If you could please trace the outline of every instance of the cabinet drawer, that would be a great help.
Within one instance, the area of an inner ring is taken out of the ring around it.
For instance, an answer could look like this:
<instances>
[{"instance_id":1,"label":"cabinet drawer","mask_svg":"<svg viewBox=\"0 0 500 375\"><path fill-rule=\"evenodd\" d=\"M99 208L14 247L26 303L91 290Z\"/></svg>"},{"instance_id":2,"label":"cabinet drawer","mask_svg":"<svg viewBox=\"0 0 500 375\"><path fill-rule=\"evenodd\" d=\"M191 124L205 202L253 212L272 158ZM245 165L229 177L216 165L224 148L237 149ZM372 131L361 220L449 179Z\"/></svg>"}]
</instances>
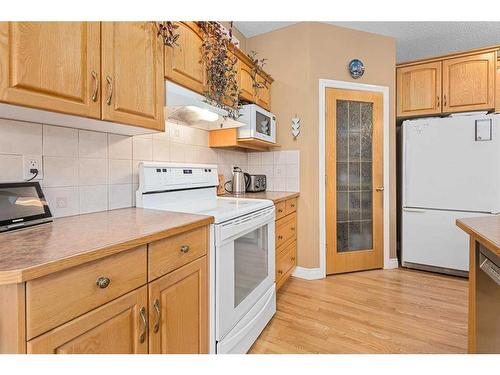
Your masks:
<instances>
[{"instance_id":1,"label":"cabinet drawer","mask_svg":"<svg viewBox=\"0 0 500 375\"><path fill-rule=\"evenodd\" d=\"M277 249L282 245L286 243L290 240L296 236L296 214L294 213L281 219L276 222L276 232L275 245Z\"/></svg>"},{"instance_id":2,"label":"cabinet drawer","mask_svg":"<svg viewBox=\"0 0 500 375\"><path fill-rule=\"evenodd\" d=\"M277 220L285 216L286 214L286 203L287 202L283 201L278 203L275 205L275 216L276 220Z\"/></svg>"},{"instance_id":3,"label":"cabinet drawer","mask_svg":"<svg viewBox=\"0 0 500 375\"><path fill-rule=\"evenodd\" d=\"M289 199L285 201L285 214L288 215L294 212L296 212L297 202L297 198L292 198L294 199Z\"/></svg>"},{"instance_id":4,"label":"cabinet drawer","mask_svg":"<svg viewBox=\"0 0 500 375\"><path fill-rule=\"evenodd\" d=\"M207 227L203 227L168 238L156 241L149 245L148 264L149 280L153 280L174 270L206 254L208 246L208 231Z\"/></svg>"},{"instance_id":5,"label":"cabinet drawer","mask_svg":"<svg viewBox=\"0 0 500 375\"><path fill-rule=\"evenodd\" d=\"M30 339L87 312L140 286L147 283L147 259L146 246L141 246L128 251L82 265L33 280L26 283L26 294L27 338ZM98 285L98 280L102 282Z\"/></svg>"},{"instance_id":6,"label":"cabinet drawer","mask_svg":"<svg viewBox=\"0 0 500 375\"><path fill-rule=\"evenodd\" d=\"M296 262L296 241L294 241L288 245L283 252L277 257L276 262L276 283L278 289L289 276L293 270L295 266Z\"/></svg>"}]
</instances>

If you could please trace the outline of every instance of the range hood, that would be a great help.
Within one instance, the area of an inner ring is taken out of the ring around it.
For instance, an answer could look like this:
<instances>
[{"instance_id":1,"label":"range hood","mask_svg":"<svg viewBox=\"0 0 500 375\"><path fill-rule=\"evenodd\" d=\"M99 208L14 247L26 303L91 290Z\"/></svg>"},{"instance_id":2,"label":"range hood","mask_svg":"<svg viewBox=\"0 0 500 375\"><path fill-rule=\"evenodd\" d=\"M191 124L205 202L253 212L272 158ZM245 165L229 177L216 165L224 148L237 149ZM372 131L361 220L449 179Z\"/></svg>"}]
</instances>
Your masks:
<instances>
[{"instance_id":1,"label":"range hood","mask_svg":"<svg viewBox=\"0 0 500 375\"><path fill-rule=\"evenodd\" d=\"M205 130L215 130L242 127L245 124L227 117L228 113L226 110L213 106L206 102L206 98L199 94L169 81L166 81L166 98L165 117L168 121L194 127Z\"/></svg>"}]
</instances>

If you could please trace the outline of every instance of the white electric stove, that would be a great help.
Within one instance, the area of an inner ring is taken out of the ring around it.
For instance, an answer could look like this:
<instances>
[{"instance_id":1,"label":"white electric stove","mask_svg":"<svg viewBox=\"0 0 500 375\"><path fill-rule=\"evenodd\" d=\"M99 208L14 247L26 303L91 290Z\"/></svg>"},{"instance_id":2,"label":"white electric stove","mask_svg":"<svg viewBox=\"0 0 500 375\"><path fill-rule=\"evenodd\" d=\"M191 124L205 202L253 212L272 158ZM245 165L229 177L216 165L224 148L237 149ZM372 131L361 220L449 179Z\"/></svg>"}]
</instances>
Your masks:
<instances>
[{"instance_id":1,"label":"white electric stove","mask_svg":"<svg viewBox=\"0 0 500 375\"><path fill-rule=\"evenodd\" d=\"M139 165L139 188L136 193L136 205L139 207L214 216L214 222L210 230L210 353L246 353L276 311L275 282L275 212L273 202L269 200L217 197L216 192L218 177L216 165L144 162Z\"/></svg>"}]
</instances>

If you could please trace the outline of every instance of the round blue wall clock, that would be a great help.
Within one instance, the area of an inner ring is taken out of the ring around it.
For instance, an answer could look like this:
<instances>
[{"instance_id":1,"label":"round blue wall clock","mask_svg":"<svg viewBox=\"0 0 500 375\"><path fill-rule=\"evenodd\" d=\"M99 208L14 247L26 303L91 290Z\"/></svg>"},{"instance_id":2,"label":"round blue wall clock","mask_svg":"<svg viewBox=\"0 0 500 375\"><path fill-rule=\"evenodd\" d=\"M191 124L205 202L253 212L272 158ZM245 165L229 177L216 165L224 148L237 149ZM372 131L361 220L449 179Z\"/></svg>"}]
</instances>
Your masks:
<instances>
[{"instance_id":1,"label":"round blue wall clock","mask_svg":"<svg viewBox=\"0 0 500 375\"><path fill-rule=\"evenodd\" d=\"M365 70L364 65L362 61L358 59L354 59L352 60L351 60L348 66L349 71L352 78L356 79L361 77L362 76L363 76Z\"/></svg>"}]
</instances>

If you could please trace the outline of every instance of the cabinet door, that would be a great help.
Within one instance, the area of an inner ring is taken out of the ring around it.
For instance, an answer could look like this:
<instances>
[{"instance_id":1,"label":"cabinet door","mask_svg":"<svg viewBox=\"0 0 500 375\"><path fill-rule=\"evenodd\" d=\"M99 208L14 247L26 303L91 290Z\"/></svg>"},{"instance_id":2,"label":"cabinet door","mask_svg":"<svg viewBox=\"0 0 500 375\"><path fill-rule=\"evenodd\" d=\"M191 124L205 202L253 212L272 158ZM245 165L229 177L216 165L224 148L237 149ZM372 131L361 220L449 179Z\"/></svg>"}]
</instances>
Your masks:
<instances>
[{"instance_id":1,"label":"cabinet door","mask_svg":"<svg viewBox=\"0 0 500 375\"><path fill-rule=\"evenodd\" d=\"M437 114L441 112L441 62L432 62L397 69L397 117L403 117L421 115Z\"/></svg>"},{"instance_id":2,"label":"cabinet door","mask_svg":"<svg viewBox=\"0 0 500 375\"><path fill-rule=\"evenodd\" d=\"M163 64L163 46L156 34L156 28L153 22L102 22L102 118L105 120L134 125L157 130L164 130L165 126L163 112L165 98L164 89Z\"/></svg>"},{"instance_id":3,"label":"cabinet door","mask_svg":"<svg viewBox=\"0 0 500 375\"><path fill-rule=\"evenodd\" d=\"M259 86L256 91L256 103L263 108L270 111L271 107L270 98L270 94L271 84L266 81L261 75L257 74L257 75L256 79Z\"/></svg>"},{"instance_id":4,"label":"cabinet door","mask_svg":"<svg viewBox=\"0 0 500 375\"><path fill-rule=\"evenodd\" d=\"M254 83L252 77L252 68L243 61L241 59L238 63L238 81L240 89L240 98L249 102L254 102L255 98L255 90Z\"/></svg>"},{"instance_id":5,"label":"cabinet door","mask_svg":"<svg viewBox=\"0 0 500 375\"><path fill-rule=\"evenodd\" d=\"M202 60L202 46L203 40L201 32L195 22L176 22L175 24L179 26L175 31L179 36L176 46L170 47L165 47L165 78L169 80L199 93L203 94L205 87L205 75L204 64Z\"/></svg>"},{"instance_id":6,"label":"cabinet door","mask_svg":"<svg viewBox=\"0 0 500 375\"><path fill-rule=\"evenodd\" d=\"M0 22L0 101L13 104L76 115L97 118L101 115L99 86L100 74L100 22Z\"/></svg>"},{"instance_id":7,"label":"cabinet door","mask_svg":"<svg viewBox=\"0 0 500 375\"><path fill-rule=\"evenodd\" d=\"M496 72L496 52L481 54L450 59L443 62L443 112L450 112L489 109L494 108L495 104L494 99L495 82Z\"/></svg>"},{"instance_id":8,"label":"cabinet door","mask_svg":"<svg viewBox=\"0 0 500 375\"><path fill-rule=\"evenodd\" d=\"M207 257L204 256L164 276L149 284L150 306L150 353L157 354L208 353L208 302Z\"/></svg>"},{"instance_id":9,"label":"cabinet door","mask_svg":"<svg viewBox=\"0 0 500 375\"><path fill-rule=\"evenodd\" d=\"M495 108L496 112L500 112L500 60L497 60L496 80L496 100Z\"/></svg>"},{"instance_id":10,"label":"cabinet door","mask_svg":"<svg viewBox=\"0 0 500 375\"><path fill-rule=\"evenodd\" d=\"M27 345L27 352L41 354L132 354L146 354L148 350L147 313L146 309L147 297L147 286L143 287L127 294L42 335L29 341Z\"/></svg>"}]
</instances>

